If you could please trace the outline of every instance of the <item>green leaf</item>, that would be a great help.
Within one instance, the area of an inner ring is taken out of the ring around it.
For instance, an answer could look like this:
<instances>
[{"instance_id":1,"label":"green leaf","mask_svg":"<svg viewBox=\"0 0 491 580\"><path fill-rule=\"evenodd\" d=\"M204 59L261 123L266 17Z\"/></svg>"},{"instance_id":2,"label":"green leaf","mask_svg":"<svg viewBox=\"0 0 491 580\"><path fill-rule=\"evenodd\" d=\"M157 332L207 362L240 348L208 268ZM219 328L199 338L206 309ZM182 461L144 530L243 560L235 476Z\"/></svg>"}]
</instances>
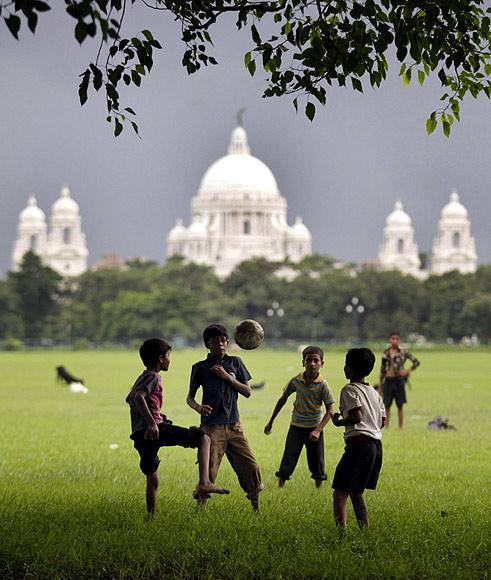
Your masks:
<instances>
[{"instance_id":1,"label":"green leaf","mask_svg":"<svg viewBox=\"0 0 491 580\"><path fill-rule=\"evenodd\" d=\"M314 119L316 111L314 103L308 102L305 109L305 113L309 120L311 121Z\"/></svg>"},{"instance_id":2,"label":"green leaf","mask_svg":"<svg viewBox=\"0 0 491 580\"><path fill-rule=\"evenodd\" d=\"M261 44L261 39L256 27L254 26L256 25L252 25L251 28L251 33L253 41L258 45Z\"/></svg>"},{"instance_id":3,"label":"green leaf","mask_svg":"<svg viewBox=\"0 0 491 580\"><path fill-rule=\"evenodd\" d=\"M141 78L139 74L134 70L132 70L131 73L131 77L134 84L139 87L141 84Z\"/></svg>"},{"instance_id":4,"label":"green leaf","mask_svg":"<svg viewBox=\"0 0 491 580\"><path fill-rule=\"evenodd\" d=\"M38 14L35 12L30 12L27 17L28 22L28 26L32 33L35 33L38 21Z\"/></svg>"},{"instance_id":5,"label":"green leaf","mask_svg":"<svg viewBox=\"0 0 491 580\"><path fill-rule=\"evenodd\" d=\"M437 126L436 115L434 111L427 120L426 122L426 126L427 134L430 135L434 132Z\"/></svg>"},{"instance_id":6,"label":"green leaf","mask_svg":"<svg viewBox=\"0 0 491 580\"><path fill-rule=\"evenodd\" d=\"M354 91L355 90L360 91L358 92L363 92L363 89L362 84L358 78L352 77L351 80Z\"/></svg>"},{"instance_id":7,"label":"green leaf","mask_svg":"<svg viewBox=\"0 0 491 580\"><path fill-rule=\"evenodd\" d=\"M133 115L135 115L136 114L132 108L128 107L127 106L124 110L129 113Z\"/></svg>"},{"instance_id":8,"label":"green leaf","mask_svg":"<svg viewBox=\"0 0 491 580\"><path fill-rule=\"evenodd\" d=\"M425 80L425 75L424 71L420 70L418 70L418 80L420 85L423 85Z\"/></svg>"},{"instance_id":9,"label":"green leaf","mask_svg":"<svg viewBox=\"0 0 491 580\"><path fill-rule=\"evenodd\" d=\"M406 88L410 83L412 74L412 70L411 68L407 68L402 75L403 84Z\"/></svg>"},{"instance_id":10,"label":"green leaf","mask_svg":"<svg viewBox=\"0 0 491 580\"><path fill-rule=\"evenodd\" d=\"M87 36L88 32L87 26L83 22L79 21L76 26L75 29L75 37L79 44L82 44Z\"/></svg>"},{"instance_id":11,"label":"green leaf","mask_svg":"<svg viewBox=\"0 0 491 580\"><path fill-rule=\"evenodd\" d=\"M489 76L491 75L491 64L487 63L484 68L485 74Z\"/></svg>"},{"instance_id":12,"label":"green leaf","mask_svg":"<svg viewBox=\"0 0 491 580\"><path fill-rule=\"evenodd\" d=\"M296 98L298 97L294 98L293 103L295 109L298 114L298 98Z\"/></svg>"},{"instance_id":13,"label":"green leaf","mask_svg":"<svg viewBox=\"0 0 491 580\"><path fill-rule=\"evenodd\" d=\"M90 71L88 68L83 74L81 84L80 82L79 89L79 99L82 107L84 104L87 100L87 96L88 86L90 78Z\"/></svg>"},{"instance_id":14,"label":"green leaf","mask_svg":"<svg viewBox=\"0 0 491 580\"><path fill-rule=\"evenodd\" d=\"M16 16L18 15L11 14L8 17L4 18L6 24L9 30L14 37L18 40L19 40L18 34L20 29L21 23L20 17Z\"/></svg>"},{"instance_id":15,"label":"green leaf","mask_svg":"<svg viewBox=\"0 0 491 580\"><path fill-rule=\"evenodd\" d=\"M34 0L33 3L33 8L38 12L45 12L50 10L51 8L47 3L41 0Z\"/></svg>"},{"instance_id":16,"label":"green leaf","mask_svg":"<svg viewBox=\"0 0 491 580\"><path fill-rule=\"evenodd\" d=\"M131 124L133 129L138 136L139 136L139 129L137 123L133 121L131 121Z\"/></svg>"},{"instance_id":17,"label":"green leaf","mask_svg":"<svg viewBox=\"0 0 491 580\"><path fill-rule=\"evenodd\" d=\"M445 121L442 121L444 135L448 138L450 135L451 130L451 126L449 122Z\"/></svg>"},{"instance_id":18,"label":"green leaf","mask_svg":"<svg viewBox=\"0 0 491 580\"><path fill-rule=\"evenodd\" d=\"M115 128L114 133L115 137L118 137L121 133L123 130L123 126L117 117L116 119L115 117Z\"/></svg>"},{"instance_id":19,"label":"green leaf","mask_svg":"<svg viewBox=\"0 0 491 580\"><path fill-rule=\"evenodd\" d=\"M143 29L142 34L148 41L150 41L154 40L154 38L150 30L144 30Z\"/></svg>"},{"instance_id":20,"label":"green leaf","mask_svg":"<svg viewBox=\"0 0 491 580\"><path fill-rule=\"evenodd\" d=\"M251 60L248 65L247 67L249 72L251 76L254 76L256 69L256 64L254 60Z\"/></svg>"},{"instance_id":21,"label":"green leaf","mask_svg":"<svg viewBox=\"0 0 491 580\"><path fill-rule=\"evenodd\" d=\"M251 61L251 52L246 52L244 58L244 62L246 67L246 69Z\"/></svg>"}]
</instances>

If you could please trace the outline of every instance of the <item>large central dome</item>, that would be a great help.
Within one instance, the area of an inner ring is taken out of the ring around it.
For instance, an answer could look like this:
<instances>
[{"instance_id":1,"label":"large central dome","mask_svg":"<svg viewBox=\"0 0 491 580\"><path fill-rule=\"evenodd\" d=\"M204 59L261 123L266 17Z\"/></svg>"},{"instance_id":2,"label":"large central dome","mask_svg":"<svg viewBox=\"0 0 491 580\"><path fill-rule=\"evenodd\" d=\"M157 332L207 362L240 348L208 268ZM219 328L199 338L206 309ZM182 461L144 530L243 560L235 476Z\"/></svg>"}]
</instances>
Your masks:
<instances>
[{"instance_id":1,"label":"large central dome","mask_svg":"<svg viewBox=\"0 0 491 580\"><path fill-rule=\"evenodd\" d=\"M232 133L227 156L221 158L211 165L203 177L198 192L199 198L216 199L265 199L278 198L280 195L275 177L269 168L261 161L250 154L246 131L241 127L236 127Z\"/></svg>"},{"instance_id":2,"label":"large central dome","mask_svg":"<svg viewBox=\"0 0 491 580\"><path fill-rule=\"evenodd\" d=\"M197 194L191 201L192 220L187 229L180 220L169 233L167 240L168 256L179 255L195 262L212 266L220 277L228 276L241 261L260 257L273 261L291 260L296 263L311 252L311 234L299 219L294 226L289 226L287 220L287 200L280 194L274 175L265 164L250 154L246 131L240 125L232 131L228 154L214 163L204 175Z\"/></svg>"}]
</instances>

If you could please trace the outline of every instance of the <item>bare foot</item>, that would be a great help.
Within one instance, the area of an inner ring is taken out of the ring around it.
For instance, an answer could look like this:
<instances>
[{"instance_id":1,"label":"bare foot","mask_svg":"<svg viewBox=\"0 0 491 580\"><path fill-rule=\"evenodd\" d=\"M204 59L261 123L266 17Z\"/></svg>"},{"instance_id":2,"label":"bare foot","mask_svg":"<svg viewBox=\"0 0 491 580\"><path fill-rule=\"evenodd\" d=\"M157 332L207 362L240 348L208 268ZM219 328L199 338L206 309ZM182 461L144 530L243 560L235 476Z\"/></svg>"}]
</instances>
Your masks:
<instances>
[{"instance_id":1,"label":"bare foot","mask_svg":"<svg viewBox=\"0 0 491 580\"><path fill-rule=\"evenodd\" d=\"M229 490L220 487L213 484L214 483L208 483L210 484L199 485L196 491L198 495L203 496L216 493L217 494L230 494Z\"/></svg>"},{"instance_id":2,"label":"bare foot","mask_svg":"<svg viewBox=\"0 0 491 580\"><path fill-rule=\"evenodd\" d=\"M317 480L316 478L315 483L317 489L321 488L323 484L323 480Z\"/></svg>"},{"instance_id":3,"label":"bare foot","mask_svg":"<svg viewBox=\"0 0 491 580\"><path fill-rule=\"evenodd\" d=\"M278 486L279 488L283 488L285 486L286 480L282 478L278 478Z\"/></svg>"}]
</instances>

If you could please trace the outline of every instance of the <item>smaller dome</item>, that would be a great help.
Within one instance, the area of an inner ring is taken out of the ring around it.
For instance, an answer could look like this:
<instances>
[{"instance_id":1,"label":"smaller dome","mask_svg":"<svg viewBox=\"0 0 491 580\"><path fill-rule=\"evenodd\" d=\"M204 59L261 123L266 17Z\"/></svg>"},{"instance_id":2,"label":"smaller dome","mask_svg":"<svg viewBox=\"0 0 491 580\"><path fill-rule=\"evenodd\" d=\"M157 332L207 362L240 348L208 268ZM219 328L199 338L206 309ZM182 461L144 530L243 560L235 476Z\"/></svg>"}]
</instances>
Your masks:
<instances>
[{"instance_id":1,"label":"smaller dome","mask_svg":"<svg viewBox=\"0 0 491 580\"><path fill-rule=\"evenodd\" d=\"M191 225L189 226L188 231L188 238L207 238L207 231L206 227L203 222L199 221L193 221Z\"/></svg>"},{"instance_id":2,"label":"smaller dome","mask_svg":"<svg viewBox=\"0 0 491 580\"><path fill-rule=\"evenodd\" d=\"M79 214L79 206L76 201L71 198L70 189L66 186L64 186L61 191L60 196L57 201L53 204L52 209L52 214Z\"/></svg>"},{"instance_id":3,"label":"smaller dome","mask_svg":"<svg viewBox=\"0 0 491 580\"><path fill-rule=\"evenodd\" d=\"M43 211L37 206L37 201L35 196L31 195L28 200L27 206L20 212L19 218L20 222L27 222L31 223L34 222L45 223L45 215Z\"/></svg>"},{"instance_id":4,"label":"smaller dome","mask_svg":"<svg viewBox=\"0 0 491 580\"><path fill-rule=\"evenodd\" d=\"M454 190L451 194L449 203L444 206L441 212L441 218L463 218L467 219L468 213L466 209L460 202L458 193Z\"/></svg>"},{"instance_id":5,"label":"smaller dome","mask_svg":"<svg viewBox=\"0 0 491 580\"><path fill-rule=\"evenodd\" d=\"M395 204L394 209L389 215L386 220L386 226L411 226L411 219L408 214L404 211L402 202L399 199Z\"/></svg>"},{"instance_id":6,"label":"smaller dome","mask_svg":"<svg viewBox=\"0 0 491 580\"><path fill-rule=\"evenodd\" d=\"M310 232L306 226L304 225L301 217L297 217L294 225L290 229L289 233L289 237L294 238L298 240L304 240L309 241L311 240L311 236Z\"/></svg>"},{"instance_id":7,"label":"smaller dome","mask_svg":"<svg viewBox=\"0 0 491 580\"><path fill-rule=\"evenodd\" d=\"M185 228L181 219L178 219L175 226L171 230L169 233L168 238L169 241L180 241L186 238L187 234L187 229Z\"/></svg>"}]
</instances>

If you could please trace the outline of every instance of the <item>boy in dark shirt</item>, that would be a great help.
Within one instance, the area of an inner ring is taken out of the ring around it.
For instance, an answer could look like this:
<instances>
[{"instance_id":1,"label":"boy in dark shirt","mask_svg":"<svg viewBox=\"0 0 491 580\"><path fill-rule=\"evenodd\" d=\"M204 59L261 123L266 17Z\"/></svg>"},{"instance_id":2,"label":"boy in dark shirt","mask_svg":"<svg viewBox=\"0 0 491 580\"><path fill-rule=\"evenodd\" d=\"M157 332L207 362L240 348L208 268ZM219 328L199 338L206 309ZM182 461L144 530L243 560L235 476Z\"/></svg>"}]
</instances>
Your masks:
<instances>
[{"instance_id":1,"label":"boy in dark shirt","mask_svg":"<svg viewBox=\"0 0 491 580\"><path fill-rule=\"evenodd\" d=\"M130 437L134 442L134 446L140 455L140 468L147 478L146 494L147 510L151 515L155 512L157 491L159 483L157 472L160 461L158 455L159 448L163 446L177 446L198 448L199 480L197 489L200 494L209 494L213 493L226 494L228 491L214 485L210 480L208 467L210 459L210 439L201 429L194 427L187 429L173 425L161 412L163 400L163 390L159 371L167 371L170 364L170 345L158 338L151 338L144 342L139 352L146 369L137 379L126 399L130 407L132 433Z\"/></svg>"},{"instance_id":2,"label":"boy in dark shirt","mask_svg":"<svg viewBox=\"0 0 491 580\"><path fill-rule=\"evenodd\" d=\"M248 383L251 377L245 366L239 357L227 355L228 335L226 328L219 324L213 324L204 329L203 336L204 342L209 351L208 358L193 365L191 375L189 393L187 399L188 405L201 415L201 427L211 440L210 467L210 481L215 482L224 453L236 473L242 488L251 502L254 511L259 511L259 494L263 489L259 468L239 420L239 414L237 405L238 393L249 398L252 391ZM195 494L198 503L204 503L209 496L198 489ZM202 404L198 403L194 398L200 385L203 390Z\"/></svg>"}]
</instances>

